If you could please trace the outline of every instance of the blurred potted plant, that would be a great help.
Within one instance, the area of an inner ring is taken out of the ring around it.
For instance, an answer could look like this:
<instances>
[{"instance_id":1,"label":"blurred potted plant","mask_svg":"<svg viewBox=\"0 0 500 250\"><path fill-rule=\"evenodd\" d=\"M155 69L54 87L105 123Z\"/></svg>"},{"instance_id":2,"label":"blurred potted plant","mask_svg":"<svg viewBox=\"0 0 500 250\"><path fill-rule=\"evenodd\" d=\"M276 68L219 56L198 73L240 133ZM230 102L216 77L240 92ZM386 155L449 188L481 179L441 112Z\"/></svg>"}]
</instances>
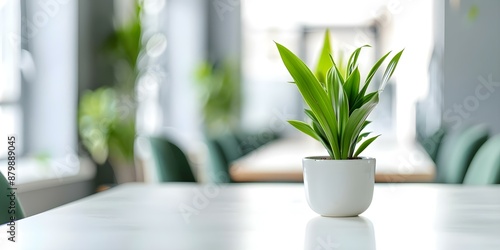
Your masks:
<instances>
[{"instance_id":1,"label":"blurred potted plant","mask_svg":"<svg viewBox=\"0 0 500 250\"><path fill-rule=\"evenodd\" d=\"M204 129L206 134L210 136L215 136L226 133L235 129L238 124L241 104L240 83L235 64L225 59L221 64L214 64L207 62L202 62L196 71L196 76L199 99L201 103L201 107L203 118Z\"/></svg>"},{"instance_id":2,"label":"blurred potted plant","mask_svg":"<svg viewBox=\"0 0 500 250\"><path fill-rule=\"evenodd\" d=\"M304 183L308 203L312 210L323 216L356 216L366 210L371 203L374 185L375 165L375 159L360 156L364 149L372 143L379 135L369 138L370 132L363 132L364 128L371 122L366 119L379 101L379 94L392 75L403 52L397 53L390 61L383 75L381 87L378 91L367 93L368 87L378 69L391 52L386 54L378 60L367 75L363 85L361 85L361 76L357 64L361 49L369 45L358 48L351 54L344 72L340 71L329 51L330 45L325 43L330 40L325 38L325 42L320 58L320 70L316 72L320 77L315 76L302 60L281 44L276 43L279 52L283 62L293 79L305 102L309 106L305 110L306 115L310 118L311 123L293 120L289 121L292 126L322 143L330 156L311 156L303 159Z\"/></svg>"},{"instance_id":3,"label":"blurred potted plant","mask_svg":"<svg viewBox=\"0 0 500 250\"><path fill-rule=\"evenodd\" d=\"M136 112L130 111L120 111L120 107L119 94L112 88L105 87L92 91L88 91L81 96L79 108L79 132L82 143L90 154L93 160L99 165L110 164L112 168L118 183L130 182L135 180L135 168L133 167L134 157L134 152L133 148L135 137L135 121L133 115ZM126 112L131 114L125 114ZM107 181L109 182L109 176Z\"/></svg>"},{"instance_id":4,"label":"blurred potted plant","mask_svg":"<svg viewBox=\"0 0 500 250\"><path fill-rule=\"evenodd\" d=\"M136 168L134 166L134 143L136 134L135 121L137 105L135 95L135 84L139 74L137 67L137 61L142 50L141 39L141 23L140 19L141 7L139 1L135 1L135 13L126 24L116 29L106 42L103 47L107 61L113 65L115 80L111 85L99 88L93 91L88 90L80 96L78 121L79 125L79 133L82 143L95 162L103 167L110 164L113 170L117 183L123 183L137 180ZM109 177L104 178L109 181Z\"/></svg>"},{"instance_id":5,"label":"blurred potted plant","mask_svg":"<svg viewBox=\"0 0 500 250\"><path fill-rule=\"evenodd\" d=\"M241 156L242 152L240 144L235 133L239 122L241 102L240 81L237 64L227 59L219 63L202 62L195 72L198 97L200 101L200 110L203 116L203 127L208 156L207 177L211 182L230 182L229 167L230 162Z\"/></svg>"}]
</instances>

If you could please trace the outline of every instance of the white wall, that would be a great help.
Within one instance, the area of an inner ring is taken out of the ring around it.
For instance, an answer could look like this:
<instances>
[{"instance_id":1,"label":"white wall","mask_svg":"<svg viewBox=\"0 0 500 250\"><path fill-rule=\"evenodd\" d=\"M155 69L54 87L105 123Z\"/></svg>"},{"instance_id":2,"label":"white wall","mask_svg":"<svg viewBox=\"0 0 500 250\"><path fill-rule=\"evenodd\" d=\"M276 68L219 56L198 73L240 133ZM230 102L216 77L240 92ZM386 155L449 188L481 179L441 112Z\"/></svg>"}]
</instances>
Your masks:
<instances>
[{"instance_id":1,"label":"white wall","mask_svg":"<svg viewBox=\"0 0 500 250\"><path fill-rule=\"evenodd\" d=\"M51 187L35 189L27 191L20 191L18 197L26 216L31 216L68 203L85 197L93 193L94 191L94 183L91 181L77 181L79 182L74 182L51 186Z\"/></svg>"},{"instance_id":2,"label":"white wall","mask_svg":"<svg viewBox=\"0 0 500 250\"><path fill-rule=\"evenodd\" d=\"M500 30L498 26L500 22L500 1L492 0L475 1L471 0L462 0L460 1L446 1L445 10L445 30L444 37L445 41L444 64L444 102L443 119L444 123L450 126L455 126L464 123L488 123L494 133L500 132L500 86ZM477 8L478 12L477 18L471 20L467 15L472 8Z\"/></svg>"}]
</instances>

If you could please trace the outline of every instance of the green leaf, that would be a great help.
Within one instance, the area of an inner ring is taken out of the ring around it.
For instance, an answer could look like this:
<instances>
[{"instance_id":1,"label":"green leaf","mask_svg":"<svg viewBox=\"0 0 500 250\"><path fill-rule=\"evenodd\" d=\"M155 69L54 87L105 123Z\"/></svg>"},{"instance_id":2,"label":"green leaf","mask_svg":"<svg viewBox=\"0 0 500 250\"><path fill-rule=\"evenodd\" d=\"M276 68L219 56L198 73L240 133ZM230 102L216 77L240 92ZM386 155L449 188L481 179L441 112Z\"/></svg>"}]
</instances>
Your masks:
<instances>
[{"instance_id":1,"label":"green leaf","mask_svg":"<svg viewBox=\"0 0 500 250\"><path fill-rule=\"evenodd\" d=\"M322 144L327 150L330 156L334 155L333 154L330 143L326 137L326 135L324 131L319 124L319 123L314 114L311 110L305 109L305 112L308 117L312 120L312 126L319 138L319 140Z\"/></svg>"},{"instance_id":2,"label":"green leaf","mask_svg":"<svg viewBox=\"0 0 500 250\"><path fill-rule=\"evenodd\" d=\"M366 127L368 125L372 122L367 120L363 122L362 129L360 130L364 130Z\"/></svg>"},{"instance_id":3,"label":"green leaf","mask_svg":"<svg viewBox=\"0 0 500 250\"><path fill-rule=\"evenodd\" d=\"M357 138L356 141L352 147L350 148L349 155L353 155L354 154L355 146L356 145L360 142L361 142L363 138L368 136L371 132L361 133ZM361 131L363 130L362 128Z\"/></svg>"},{"instance_id":4,"label":"green leaf","mask_svg":"<svg viewBox=\"0 0 500 250\"><path fill-rule=\"evenodd\" d=\"M322 48L314 74L320 83L326 83L325 75L326 76L327 75L327 71L332 67L332 63L329 58L332 52L331 50L330 35L328 28L325 32L323 44Z\"/></svg>"},{"instance_id":5,"label":"green leaf","mask_svg":"<svg viewBox=\"0 0 500 250\"><path fill-rule=\"evenodd\" d=\"M344 58L343 54L344 54L342 50L341 49L338 53L338 58L337 63L334 63L334 64L337 69L337 70L342 77L345 78L345 75L342 74L345 74L347 67L344 63Z\"/></svg>"},{"instance_id":6,"label":"green leaf","mask_svg":"<svg viewBox=\"0 0 500 250\"><path fill-rule=\"evenodd\" d=\"M348 97L349 103L349 109L351 112L354 110L354 106L355 102L358 98L359 89L360 81L360 73L358 68L357 67L354 71L348 78L345 82L344 87L346 93Z\"/></svg>"},{"instance_id":7,"label":"green leaf","mask_svg":"<svg viewBox=\"0 0 500 250\"><path fill-rule=\"evenodd\" d=\"M305 64L305 63L289 50L280 44L276 43L279 52L283 62L294 80L304 100L314 114L318 121L321 128L325 131L328 141L335 142L339 140L337 132L338 131L337 122L330 99L324 89L308 67ZM331 155L333 159L339 159L340 155L340 151L336 143L331 143L333 155Z\"/></svg>"},{"instance_id":8,"label":"green leaf","mask_svg":"<svg viewBox=\"0 0 500 250\"><path fill-rule=\"evenodd\" d=\"M382 90L386 87L385 86L391 77L395 70L401 56L404 51L404 49L403 49L392 58L387 67L382 78L382 81L379 90L384 91Z\"/></svg>"},{"instance_id":9,"label":"green leaf","mask_svg":"<svg viewBox=\"0 0 500 250\"><path fill-rule=\"evenodd\" d=\"M308 117L312 120L312 126L316 133L319 137L320 141L327 150L330 156L334 155L333 154L330 142L327 140L326 135L324 131L319 124L314 114L311 110L305 109L305 112Z\"/></svg>"},{"instance_id":10,"label":"green leaf","mask_svg":"<svg viewBox=\"0 0 500 250\"><path fill-rule=\"evenodd\" d=\"M340 135L342 135L349 116L349 104L348 97L344 89L343 84L343 79L335 65L328 71L327 79L327 83L328 93L329 93L334 111L337 117L337 121L339 122L338 131Z\"/></svg>"},{"instance_id":11,"label":"green leaf","mask_svg":"<svg viewBox=\"0 0 500 250\"><path fill-rule=\"evenodd\" d=\"M358 157L360 153L362 153L366 148L367 147L381 135L376 135L378 136L372 137L363 142L358 148L354 154L354 158Z\"/></svg>"},{"instance_id":12,"label":"green leaf","mask_svg":"<svg viewBox=\"0 0 500 250\"><path fill-rule=\"evenodd\" d=\"M318 123L313 123L313 129L314 127L315 131L320 132L323 134L319 136L320 141L329 154L330 156L334 155L332 149L330 148L332 148L327 138L325 137L324 132L317 124Z\"/></svg>"},{"instance_id":13,"label":"green leaf","mask_svg":"<svg viewBox=\"0 0 500 250\"><path fill-rule=\"evenodd\" d=\"M374 95L378 94L378 91L374 92L373 92L361 97L361 93L358 97L357 100L354 104L352 108L352 110L354 110L362 106L373 98Z\"/></svg>"},{"instance_id":14,"label":"green leaf","mask_svg":"<svg viewBox=\"0 0 500 250\"><path fill-rule=\"evenodd\" d=\"M365 83L361 91L360 92L360 96L364 96L370 83L372 79L375 75L377 71L382 64L391 52L389 52L384 55L384 56L380 58L372 68L366 78Z\"/></svg>"},{"instance_id":15,"label":"green leaf","mask_svg":"<svg viewBox=\"0 0 500 250\"><path fill-rule=\"evenodd\" d=\"M369 45L365 45L356 49L351 55L348 61L347 68L348 71L347 72L346 77L348 77L353 71L357 66L357 61L362 48L367 47L372 47Z\"/></svg>"},{"instance_id":16,"label":"green leaf","mask_svg":"<svg viewBox=\"0 0 500 250\"><path fill-rule=\"evenodd\" d=\"M371 134L371 132L367 132L363 133L358 136L357 143L359 143L363 138L369 136L367 135Z\"/></svg>"},{"instance_id":17,"label":"green leaf","mask_svg":"<svg viewBox=\"0 0 500 250\"><path fill-rule=\"evenodd\" d=\"M343 149L348 149L346 154L341 156L344 159L353 157L349 153L352 147L355 147L356 143L356 139L363 127L365 121L378 102L378 93L368 102L358 109L354 110L349 118L344 134L342 138L341 145Z\"/></svg>"},{"instance_id":18,"label":"green leaf","mask_svg":"<svg viewBox=\"0 0 500 250\"><path fill-rule=\"evenodd\" d=\"M304 122L295 120L289 120L288 123L289 123L297 129L302 132L306 134L319 141L320 139L319 137L310 125Z\"/></svg>"},{"instance_id":19,"label":"green leaf","mask_svg":"<svg viewBox=\"0 0 500 250\"><path fill-rule=\"evenodd\" d=\"M316 132L321 132L317 134L319 135L323 135L321 136L326 137L326 135L323 130L322 130L318 121L316 117L312 111L308 109L304 109L305 113L311 120L314 126L315 123L321 130L317 130L315 129Z\"/></svg>"},{"instance_id":20,"label":"green leaf","mask_svg":"<svg viewBox=\"0 0 500 250\"><path fill-rule=\"evenodd\" d=\"M338 78L338 79L342 84L342 86L345 82L344 83L344 78L342 74L340 69L339 69L332 56L331 54L330 56L330 60L331 58L332 65L334 68L337 74Z\"/></svg>"}]
</instances>

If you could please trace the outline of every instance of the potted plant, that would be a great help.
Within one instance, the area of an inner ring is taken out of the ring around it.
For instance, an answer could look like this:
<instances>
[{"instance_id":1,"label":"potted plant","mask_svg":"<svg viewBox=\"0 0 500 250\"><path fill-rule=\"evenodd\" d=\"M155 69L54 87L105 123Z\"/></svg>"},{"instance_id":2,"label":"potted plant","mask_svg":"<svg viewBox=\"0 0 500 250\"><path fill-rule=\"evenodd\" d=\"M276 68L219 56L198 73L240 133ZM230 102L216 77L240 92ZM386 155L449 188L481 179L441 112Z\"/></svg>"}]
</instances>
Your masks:
<instances>
[{"instance_id":1,"label":"potted plant","mask_svg":"<svg viewBox=\"0 0 500 250\"><path fill-rule=\"evenodd\" d=\"M375 165L376 161L372 158L360 156L364 149L372 143L379 135L368 138L370 132L363 132L364 128L371 122L366 119L379 101L379 94L392 75L404 50L396 54L390 61L383 75L379 90L368 93L368 87L379 68L390 53L385 54L375 64L367 75L363 85L361 85L361 75L357 65L358 58L362 49L368 45L357 48L351 55L345 68L345 72L340 71L332 56L327 31L316 75L310 70L302 60L281 44L276 43L279 52L283 62L293 79L307 106L304 113L311 119L310 123L294 120L288 121L292 126L322 143L330 156L315 156L303 158L304 182L307 201L312 210L323 216L356 216L365 211L371 203L374 185ZM328 62L329 66L325 67Z\"/></svg>"},{"instance_id":2,"label":"potted plant","mask_svg":"<svg viewBox=\"0 0 500 250\"><path fill-rule=\"evenodd\" d=\"M103 43L99 51L105 63L114 67L111 72L114 77L113 81L108 82L101 87L92 90L88 89L83 92L79 101L78 126L80 139L84 147L98 166L95 182L99 190L110 184L138 181L142 181L142 170L135 163L134 144L136 137L136 113L137 109L136 92L136 82L139 78L140 70L138 66L138 61L143 50L141 39L142 29L141 19L142 7L142 1L134 0L134 11L126 22L117 27Z\"/></svg>"}]
</instances>

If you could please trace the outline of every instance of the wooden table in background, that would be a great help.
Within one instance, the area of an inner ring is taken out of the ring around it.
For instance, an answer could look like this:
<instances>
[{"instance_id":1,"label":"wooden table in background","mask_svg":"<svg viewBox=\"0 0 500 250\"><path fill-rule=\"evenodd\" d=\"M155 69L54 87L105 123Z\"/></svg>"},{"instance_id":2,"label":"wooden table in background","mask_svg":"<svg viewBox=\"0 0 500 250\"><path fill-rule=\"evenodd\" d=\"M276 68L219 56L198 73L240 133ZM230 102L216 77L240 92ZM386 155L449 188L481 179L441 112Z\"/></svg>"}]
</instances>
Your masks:
<instances>
[{"instance_id":1,"label":"wooden table in background","mask_svg":"<svg viewBox=\"0 0 500 250\"><path fill-rule=\"evenodd\" d=\"M301 138L290 138L278 140L265 145L248 155L232 163L230 169L230 173L233 180L241 182L253 182L282 181L299 182L303 180L302 163L302 159L307 156L323 156L328 154L319 142L312 140L314 139L299 137ZM435 165L421 146L416 143L400 143L395 140L382 138L378 138L361 155L376 158L376 171L375 182L430 182L434 180L435 174Z\"/></svg>"}]
</instances>

